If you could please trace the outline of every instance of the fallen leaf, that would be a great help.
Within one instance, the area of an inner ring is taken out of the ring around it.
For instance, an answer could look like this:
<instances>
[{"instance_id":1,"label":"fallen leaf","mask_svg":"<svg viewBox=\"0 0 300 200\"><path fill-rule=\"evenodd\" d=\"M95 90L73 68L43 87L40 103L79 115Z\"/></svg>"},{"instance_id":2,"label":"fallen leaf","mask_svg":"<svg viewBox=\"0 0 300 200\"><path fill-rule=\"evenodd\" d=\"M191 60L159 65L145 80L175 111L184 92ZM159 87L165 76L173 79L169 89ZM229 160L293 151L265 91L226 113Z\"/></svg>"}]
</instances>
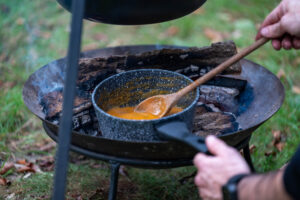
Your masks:
<instances>
[{"instance_id":1,"label":"fallen leaf","mask_svg":"<svg viewBox=\"0 0 300 200\"><path fill-rule=\"evenodd\" d=\"M16 21L16 24L19 25L23 25L25 21L24 18L19 17Z\"/></svg>"},{"instance_id":2,"label":"fallen leaf","mask_svg":"<svg viewBox=\"0 0 300 200\"><path fill-rule=\"evenodd\" d=\"M51 142L45 145L42 146L42 148L41 146L39 150L44 151L49 151L55 148L56 144L55 142L51 141Z\"/></svg>"},{"instance_id":3,"label":"fallen leaf","mask_svg":"<svg viewBox=\"0 0 300 200\"><path fill-rule=\"evenodd\" d=\"M43 139L38 141L33 145L26 146L25 144L25 148L27 149L29 148L33 150L44 151L48 151L52 150L55 146L55 142L49 138L45 138Z\"/></svg>"},{"instance_id":4,"label":"fallen leaf","mask_svg":"<svg viewBox=\"0 0 300 200\"><path fill-rule=\"evenodd\" d=\"M17 161L15 165L14 165L16 169L17 172L20 173L31 172L35 173L38 172L42 172L40 168L36 165L32 164L34 163L28 162L25 160L20 160L18 161Z\"/></svg>"},{"instance_id":5,"label":"fallen leaf","mask_svg":"<svg viewBox=\"0 0 300 200\"><path fill-rule=\"evenodd\" d=\"M272 131L273 138L273 142L279 142L281 139L281 131L279 130L276 130Z\"/></svg>"},{"instance_id":6,"label":"fallen leaf","mask_svg":"<svg viewBox=\"0 0 300 200\"><path fill-rule=\"evenodd\" d=\"M279 79L286 76L285 72L281 67L280 70L277 72L277 76Z\"/></svg>"},{"instance_id":7,"label":"fallen leaf","mask_svg":"<svg viewBox=\"0 0 300 200\"><path fill-rule=\"evenodd\" d=\"M11 181L7 180L6 178L0 177L0 185L6 186L10 186L11 185Z\"/></svg>"},{"instance_id":8,"label":"fallen leaf","mask_svg":"<svg viewBox=\"0 0 300 200\"><path fill-rule=\"evenodd\" d=\"M7 184L7 180L4 178L0 177L0 185L6 186Z\"/></svg>"},{"instance_id":9,"label":"fallen leaf","mask_svg":"<svg viewBox=\"0 0 300 200\"><path fill-rule=\"evenodd\" d=\"M172 26L168 28L165 33L167 36L174 36L178 34L180 30L179 29L179 28L175 26Z\"/></svg>"},{"instance_id":10,"label":"fallen leaf","mask_svg":"<svg viewBox=\"0 0 300 200\"><path fill-rule=\"evenodd\" d=\"M204 35L213 42L219 42L223 40L224 39L222 34L219 32L213 29L209 28L205 28L204 31Z\"/></svg>"},{"instance_id":11,"label":"fallen leaf","mask_svg":"<svg viewBox=\"0 0 300 200\"><path fill-rule=\"evenodd\" d=\"M36 172L32 167L32 166L21 165L19 164L15 164L15 167L18 173L32 172L35 173Z\"/></svg>"},{"instance_id":12,"label":"fallen leaf","mask_svg":"<svg viewBox=\"0 0 300 200\"><path fill-rule=\"evenodd\" d=\"M32 163L30 164L32 164L31 167L36 173L41 173L42 171L39 166Z\"/></svg>"},{"instance_id":13,"label":"fallen leaf","mask_svg":"<svg viewBox=\"0 0 300 200\"><path fill-rule=\"evenodd\" d=\"M281 152L283 149L285 145L286 144L282 142L278 142L280 143L275 144L276 149Z\"/></svg>"},{"instance_id":14,"label":"fallen leaf","mask_svg":"<svg viewBox=\"0 0 300 200\"><path fill-rule=\"evenodd\" d=\"M250 145L249 149L251 154L252 153L253 153L256 148L256 147L253 143L252 145Z\"/></svg>"},{"instance_id":15,"label":"fallen leaf","mask_svg":"<svg viewBox=\"0 0 300 200\"><path fill-rule=\"evenodd\" d=\"M293 93L298 94L300 94L300 87L296 86L293 86L292 89Z\"/></svg>"},{"instance_id":16,"label":"fallen leaf","mask_svg":"<svg viewBox=\"0 0 300 200\"><path fill-rule=\"evenodd\" d=\"M0 171L0 175L3 175L4 174L8 171L14 167L14 164L10 162L6 162L3 167Z\"/></svg>"},{"instance_id":17,"label":"fallen leaf","mask_svg":"<svg viewBox=\"0 0 300 200\"><path fill-rule=\"evenodd\" d=\"M282 142L282 135L281 131L277 130L273 131L272 132L273 137L272 144L277 150L281 152L283 149L285 144L286 143Z\"/></svg>"},{"instance_id":18,"label":"fallen leaf","mask_svg":"<svg viewBox=\"0 0 300 200\"><path fill-rule=\"evenodd\" d=\"M24 159L23 159L21 160L16 161L17 164L25 165L26 166L30 164Z\"/></svg>"},{"instance_id":19,"label":"fallen leaf","mask_svg":"<svg viewBox=\"0 0 300 200\"><path fill-rule=\"evenodd\" d=\"M54 157L52 156L45 156L43 157L42 157L38 159L37 158L37 163L42 170L43 171L53 171L54 167Z\"/></svg>"},{"instance_id":20,"label":"fallen leaf","mask_svg":"<svg viewBox=\"0 0 300 200\"><path fill-rule=\"evenodd\" d=\"M264 155L268 157L268 156L272 155L275 156L276 154L276 152L274 151L267 151L269 152L265 152Z\"/></svg>"}]
</instances>

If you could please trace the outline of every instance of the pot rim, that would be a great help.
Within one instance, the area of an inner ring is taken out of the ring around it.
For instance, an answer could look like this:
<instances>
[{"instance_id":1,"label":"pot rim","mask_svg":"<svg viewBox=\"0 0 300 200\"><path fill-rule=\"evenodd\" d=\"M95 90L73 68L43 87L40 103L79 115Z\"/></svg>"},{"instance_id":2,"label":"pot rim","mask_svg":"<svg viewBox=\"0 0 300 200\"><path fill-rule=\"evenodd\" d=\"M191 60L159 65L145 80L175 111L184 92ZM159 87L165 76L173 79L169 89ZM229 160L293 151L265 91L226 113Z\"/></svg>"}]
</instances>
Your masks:
<instances>
[{"instance_id":1,"label":"pot rim","mask_svg":"<svg viewBox=\"0 0 300 200\"><path fill-rule=\"evenodd\" d=\"M190 110L198 101L200 96L199 92L199 88L197 86L196 92L196 96L192 103L181 111L172 115L166 116L161 118L149 120L132 120L116 117L112 115L109 114L102 109L98 106L95 100L95 96L98 89L99 88L106 82L112 79L125 74L138 72L142 71L163 72L171 74L175 74L182 77L187 80L191 82L192 84L193 80L186 76L177 72L169 71L170 70L156 69L139 69L135 70L131 70L113 75L105 79L98 84L93 91L92 96L92 103L95 109L105 115L110 117L114 119L120 120L124 122L141 123L145 122L149 123L148 122L152 123L159 122L162 120L166 120L175 118L180 115Z\"/></svg>"}]
</instances>

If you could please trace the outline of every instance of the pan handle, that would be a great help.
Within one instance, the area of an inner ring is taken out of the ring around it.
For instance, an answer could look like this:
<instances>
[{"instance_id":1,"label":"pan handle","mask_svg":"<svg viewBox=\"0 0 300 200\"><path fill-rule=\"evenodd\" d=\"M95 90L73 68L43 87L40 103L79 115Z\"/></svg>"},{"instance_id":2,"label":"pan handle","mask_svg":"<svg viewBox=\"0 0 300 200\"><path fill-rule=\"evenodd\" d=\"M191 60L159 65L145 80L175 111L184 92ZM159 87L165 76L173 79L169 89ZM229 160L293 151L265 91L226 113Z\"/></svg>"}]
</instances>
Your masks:
<instances>
[{"instance_id":1,"label":"pan handle","mask_svg":"<svg viewBox=\"0 0 300 200\"><path fill-rule=\"evenodd\" d=\"M159 123L155 125L156 131L157 131L160 138L166 140L173 140L181 142L186 144L192 147L198 151L206 154L211 155L205 143L205 138L192 134L188 129L186 124L182 121L172 121L170 122L165 122Z\"/></svg>"}]
</instances>

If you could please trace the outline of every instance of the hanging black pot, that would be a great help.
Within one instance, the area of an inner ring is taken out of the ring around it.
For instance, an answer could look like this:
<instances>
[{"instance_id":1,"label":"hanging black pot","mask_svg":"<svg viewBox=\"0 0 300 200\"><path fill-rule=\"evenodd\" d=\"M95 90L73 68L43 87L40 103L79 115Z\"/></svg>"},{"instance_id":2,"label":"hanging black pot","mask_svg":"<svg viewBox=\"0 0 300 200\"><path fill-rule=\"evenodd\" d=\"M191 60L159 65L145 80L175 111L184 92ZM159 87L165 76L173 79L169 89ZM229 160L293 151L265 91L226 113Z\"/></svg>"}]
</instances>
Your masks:
<instances>
[{"instance_id":1,"label":"hanging black pot","mask_svg":"<svg viewBox=\"0 0 300 200\"><path fill-rule=\"evenodd\" d=\"M84 19L87 19L98 22L113 24L126 25L131 25L146 24L157 23L175 19L186 15L194 11L202 5L206 0L86 0L85 13ZM70 11L73 0L57 0L64 8Z\"/></svg>"}]
</instances>

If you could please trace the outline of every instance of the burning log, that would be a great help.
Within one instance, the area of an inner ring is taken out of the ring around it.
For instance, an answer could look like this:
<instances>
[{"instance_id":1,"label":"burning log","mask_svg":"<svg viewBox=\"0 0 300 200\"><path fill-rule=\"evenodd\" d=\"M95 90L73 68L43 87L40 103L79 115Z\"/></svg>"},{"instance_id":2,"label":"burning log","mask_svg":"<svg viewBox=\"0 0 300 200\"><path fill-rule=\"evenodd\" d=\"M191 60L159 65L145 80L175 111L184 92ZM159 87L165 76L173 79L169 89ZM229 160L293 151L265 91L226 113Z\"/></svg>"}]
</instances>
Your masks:
<instances>
[{"instance_id":1,"label":"burning log","mask_svg":"<svg viewBox=\"0 0 300 200\"><path fill-rule=\"evenodd\" d=\"M63 99L63 95L61 90L56 90L58 91L51 92L42 97L41 102L42 108L43 106L43 111L48 119L50 119L54 117L59 114L62 110Z\"/></svg>"},{"instance_id":2,"label":"burning log","mask_svg":"<svg viewBox=\"0 0 300 200\"><path fill-rule=\"evenodd\" d=\"M215 112L210 108L207 105L203 104L204 105L199 105L196 109L196 114L195 116L193 126L194 124L194 131L193 129L194 134L199 136L216 135L220 135L225 133L237 131L239 127L238 123L236 122L236 118L233 114L229 113L219 112Z\"/></svg>"},{"instance_id":3,"label":"burning log","mask_svg":"<svg viewBox=\"0 0 300 200\"><path fill-rule=\"evenodd\" d=\"M204 103L207 104L211 104L216 105L220 107L222 111L233 112L233 113L237 111L237 105L238 105L236 97L241 93L237 89L233 88L220 87L216 86L211 86L203 85L201 86L200 87L200 95L199 100Z\"/></svg>"},{"instance_id":4,"label":"burning log","mask_svg":"<svg viewBox=\"0 0 300 200\"><path fill-rule=\"evenodd\" d=\"M237 53L236 47L233 41L226 42L213 43L210 47L178 49L165 49L152 51L134 55L123 55L106 57L90 58L82 58L79 62L79 74L77 84L80 88L87 90L92 90L96 85L98 83L109 76L123 71L146 68L156 68L174 71L188 75L192 74L198 77L203 75L218 65ZM241 64L236 63L223 72L232 74L241 72Z\"/></svg>"},{"instance_id":5,"label":"burning log","mask_svg":"<svg viewBox=\"0 0 300 200\"><path fill-rule=\"evenodd\" d=\"M61 89L55 91L47 93L46 95L41 98L41 104L43 107L43 111L46 115L46 119L49 119L58 118L62 110L63 98L63 93ZM88 95L84 97L76 95L74 102L74 107L73 112L76 114L89 109L92 105L89 95Z\"/></svg>"}]
</instances>

